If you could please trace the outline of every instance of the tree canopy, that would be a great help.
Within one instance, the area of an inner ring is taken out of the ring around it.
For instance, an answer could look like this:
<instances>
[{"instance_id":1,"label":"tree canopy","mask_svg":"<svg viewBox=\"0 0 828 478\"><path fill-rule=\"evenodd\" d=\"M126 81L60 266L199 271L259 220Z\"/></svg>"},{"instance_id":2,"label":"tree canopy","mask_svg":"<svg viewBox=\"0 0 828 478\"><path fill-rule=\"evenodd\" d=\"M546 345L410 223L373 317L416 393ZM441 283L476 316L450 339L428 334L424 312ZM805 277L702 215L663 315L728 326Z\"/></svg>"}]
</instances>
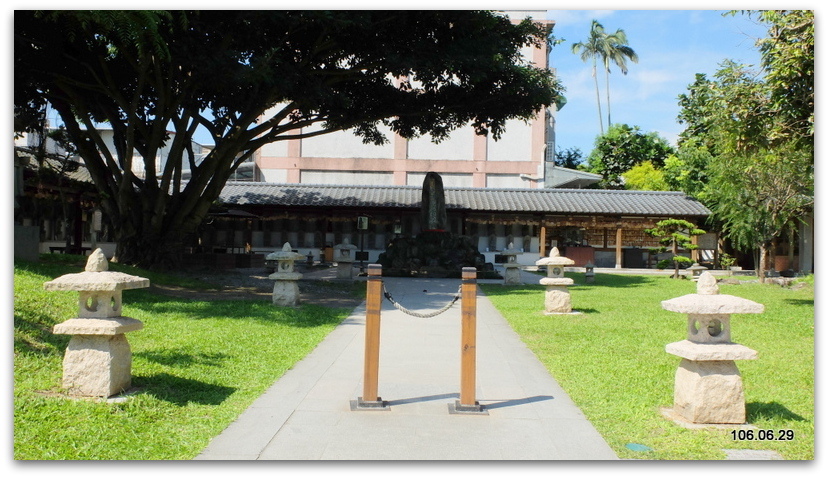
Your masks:
<instances>
[{"instance_id":1,"label":"tree canopy","mask_svg":"<svg viewBox=\"0 0 828 478\"><path fill-rule=\"evenodd\" d=\"M749 11L769 26L768 36L756 42L762 54L761 70L727 60L723 62L713 78L697 75L695 81L678 100L682 109L678 120L687 126L680 136L678 154L667 163L665 179L669 183L703 200L714 213L713 217L734 245L744 251L755 250L759 252L757 270L761 279L766 268L772 267L773 245L783 232L802 219L814 205L813 92L813 11Z\"/></svg>"},{"instance_id":2,"label":"tree canopy","mask_svg":"<svg viewBox=\"0 0 828 478\"><path fill-rule=\"evenodd\" d=\"M118 260L151 266L174 261L184 236L196 229L234 170L266 143L349 129L369 143L385 143L380 125L407 138L428 134L438 142L459 126L471 124L477 132L499 138L508 119L527 119L559 98L562 88L549 70L535 67L521 58L522 47L546 43L549 33L545 27L526 20L516 24L492 12L448 11L179 11L38 12L18 11L15 16L15 129L28 128L36 111L48 103L57 111L100 192L103 209L115 233ZM196 130L206 129L216 146L204 157L198 159L191 148ZM113 131L114 148L105 145L100 124ZM137 154L145 161L142 174L134 173L133 157Z\"/></svg>"},{"instance_id":3,"label":"tree canopy","mask_svg":"<svg viewBox=\"0 0 828 478\"><path fill-rule=\"evenodd\" d=\"M681 263L688 264L692 262L689 258L679 255L678 249L693 250L699 247L692 242L692 237L705 234L704 230L698 228L692 223L686 220L673 218L660 221L653 228L645 229L645 233L659 239L660 247L652 251L658 253L670 251L672 255L671 261L674 263L674 271L673 278L679 278L679 268Z\"/></svg>"},{"instance_id":4,"label":"tree canopy","mask_svg":"<svg viewBox=\"0 0 828 478\"><path fill-rule=\"evenodd\" d=\"M667 140L659 136L656 132L645 133L637 126L632 126L617 123L611 126L606 134L598 137L595 142L595 147L587 159L589 171L603 176L600 186L609 189L624 189L624 183L622 175L638 164L648 160L655 168L662 168L665 160L673 151Z\"/></svg>"}]
</instances>

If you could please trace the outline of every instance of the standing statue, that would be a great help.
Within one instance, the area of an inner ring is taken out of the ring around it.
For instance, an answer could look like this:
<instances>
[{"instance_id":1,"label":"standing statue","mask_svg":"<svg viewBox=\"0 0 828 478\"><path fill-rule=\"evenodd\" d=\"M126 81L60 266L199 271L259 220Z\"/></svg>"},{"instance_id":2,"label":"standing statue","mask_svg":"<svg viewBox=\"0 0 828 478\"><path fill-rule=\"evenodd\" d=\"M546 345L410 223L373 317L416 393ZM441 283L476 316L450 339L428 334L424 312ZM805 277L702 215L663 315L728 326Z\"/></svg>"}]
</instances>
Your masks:
<instances>
[{"instance_id":1,"label":"standing statue","mask_svg":"<svg viewBox=\"0 0 828 478\"><path fill-rule=\"evenodd\" d=\"M440 175L434 172L428 172L425 177L423 184L421 210L421 227L423 231L445 231L447 228L447 218L445 196L442 179Z\"/></svg>"}]
</instances>

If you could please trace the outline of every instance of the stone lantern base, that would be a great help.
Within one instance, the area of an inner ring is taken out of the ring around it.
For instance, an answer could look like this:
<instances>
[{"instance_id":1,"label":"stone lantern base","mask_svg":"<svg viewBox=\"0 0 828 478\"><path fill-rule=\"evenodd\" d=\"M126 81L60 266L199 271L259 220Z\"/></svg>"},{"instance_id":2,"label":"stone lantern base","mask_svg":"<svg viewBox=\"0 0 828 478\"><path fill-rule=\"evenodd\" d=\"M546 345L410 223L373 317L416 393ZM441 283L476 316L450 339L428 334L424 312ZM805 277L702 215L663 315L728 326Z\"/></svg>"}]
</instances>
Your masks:
<instances>
[{"instance_id":1,"label":"stone lantern base","mask_svg":"<svg viewBox=\"0 0 828 478\"><path fill-rule=\"evenodd\" d=\"M94 397L107 397L127 391L131 385L131 350L124 332L142 329L143 325L139 320L125 317L103 319L75 318L55 326L53 331L57 334L68 334L72 336L65 353L63 364L63 387L71 395Z\"/></svg>"},{"instance_id":2,"label":"stone lantern base","mask_svg":"<svg viewBox=\"0 0 828 478\"><path fill-rule=\"evenodd\" d=\"M342 261L340 260L337 264L337 279L353 279L353 261Z\"/></svg>"},{"instance_id":3,"label":"stone lantern base","mask_svg":"<svg viewBox=\"0 0 828 478\"><path fill-rule=\"evenodd\" d=\"M743 424L746 420L746 408L741 375L734 361L697 362L683 359L676 372L675 381L673 413L693 423L728 424Z\"/></svg>"},{"instance_id":4,"label":"stone lantern base","mask_svg":"<svg viewBox=\"0 0 828 478\"><path fill-rule=\"evenodd\" d=\"M551 278L547 277L540 280L540 284L546 285L545 298L545 315L572 314L571 295L567 287L575 282L569 278Z\"/></svg>"},{"instance_id":5,"label":"stone lantern base","mask_svg":"<svg viewBox=\"0 0 828 478\"><path fill-rule=\"evenodd\" d=\"M560 314L567 314L572 312L571 296L566 286L555 286L547 285L545 293L545 314L549 315Z\"/></svg>"},{"instance_id":6,"label":"stone lantern base","mask_svg":"<svg viewBox=\"0 0 828 478\"><path fill-rule=\"evenodd\" d=\"M691 423L704 424L743 424L746 420L746 410L742 379L735 361L756 359L758 355L756 351L742 345L733 343L712 344L708 343L695 343L688 340L684 340L666 345L666 351L682 359L676 372L675 379L673 413L679 417Z\"/></svg>"},{"instance_id":7,"label":"stone lantern base","mask_svg":"<svg viewBox=\"0 0 828 478\"><path fill-rule=\"evenodd\" d=\"M272 304L279 306L287 306L292 307L298 305L300 296L300 292L298 284L295 280L275 280L272 296Z\"/></svg>"},{"instance_id":8,"label":"stone lantern base","mask_svg":"<svg viewBox=\"0 0 828 478\"><path fill-rule=\"evenodd\" d=\"M521 274L520 275L521 268L521 264L511 263L505 263L504 266L504 285L522 285Z\"/></svg>"}]
</instances>

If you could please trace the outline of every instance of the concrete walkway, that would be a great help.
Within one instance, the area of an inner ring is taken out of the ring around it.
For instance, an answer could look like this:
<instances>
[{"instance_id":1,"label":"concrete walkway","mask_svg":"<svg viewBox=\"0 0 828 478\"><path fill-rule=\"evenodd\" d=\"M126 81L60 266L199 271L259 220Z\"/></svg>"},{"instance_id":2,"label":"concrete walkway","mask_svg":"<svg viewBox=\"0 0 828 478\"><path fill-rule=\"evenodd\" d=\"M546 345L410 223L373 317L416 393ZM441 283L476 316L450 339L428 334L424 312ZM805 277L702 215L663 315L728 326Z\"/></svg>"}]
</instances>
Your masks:
<instances>
[{"instance_id":1,"label":"concrete walkway","mask_svg":"<svg viewBox=\"0 0 828 478\"><path fill-rule=\"evenodd\" d=\"M428 320L404 314L383 298L380 347L379 396L390 404L390 410L352 411L350 403L362 394L365 306L364 302L314 350L281 378L207 446L196 460L614 460L617 456L484 295L477 294L477 398L487 415L450 414L449 408L460 396L460 301L442 314ZM460 279L382 279L396 301L417 313L438 310L453 298L460 284ZM527 273L526 283L537 283L539 276Z\"/></svg>"}]
</instances>

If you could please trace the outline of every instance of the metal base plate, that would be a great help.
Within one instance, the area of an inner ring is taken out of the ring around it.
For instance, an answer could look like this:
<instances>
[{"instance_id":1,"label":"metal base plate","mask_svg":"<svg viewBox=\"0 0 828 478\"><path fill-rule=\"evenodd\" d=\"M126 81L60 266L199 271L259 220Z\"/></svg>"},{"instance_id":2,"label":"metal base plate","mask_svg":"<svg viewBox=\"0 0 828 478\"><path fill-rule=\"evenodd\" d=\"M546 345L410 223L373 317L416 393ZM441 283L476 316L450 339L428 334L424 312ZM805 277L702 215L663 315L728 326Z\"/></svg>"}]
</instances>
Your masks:
<instances>
[{"instance_id":1,"label":"metal base plate","mask_svg":"<svg viewBox=\"0 0 828 478\"><path fill-rule=\"evenodd\" d=\"M481 405L477 402L473 405L467 405L461 404L459 400L457 400L453 403L448 404L449 413L452 414L477 415L489 415L488 411Z\"/></svg>"},{"instance_id":2,"label":"metal base plate","mask_svg":"<svg viewBox=\"0 0 828 478\"><path fill-rule=\"evenodd\" d=\"M351 411L390 411L390 406L387 401L383 401L381 397L377 397L377 401L365 401L362 397L358 397L358 399L350 401L350 405Z\"/></svg>"}]
</instances>

